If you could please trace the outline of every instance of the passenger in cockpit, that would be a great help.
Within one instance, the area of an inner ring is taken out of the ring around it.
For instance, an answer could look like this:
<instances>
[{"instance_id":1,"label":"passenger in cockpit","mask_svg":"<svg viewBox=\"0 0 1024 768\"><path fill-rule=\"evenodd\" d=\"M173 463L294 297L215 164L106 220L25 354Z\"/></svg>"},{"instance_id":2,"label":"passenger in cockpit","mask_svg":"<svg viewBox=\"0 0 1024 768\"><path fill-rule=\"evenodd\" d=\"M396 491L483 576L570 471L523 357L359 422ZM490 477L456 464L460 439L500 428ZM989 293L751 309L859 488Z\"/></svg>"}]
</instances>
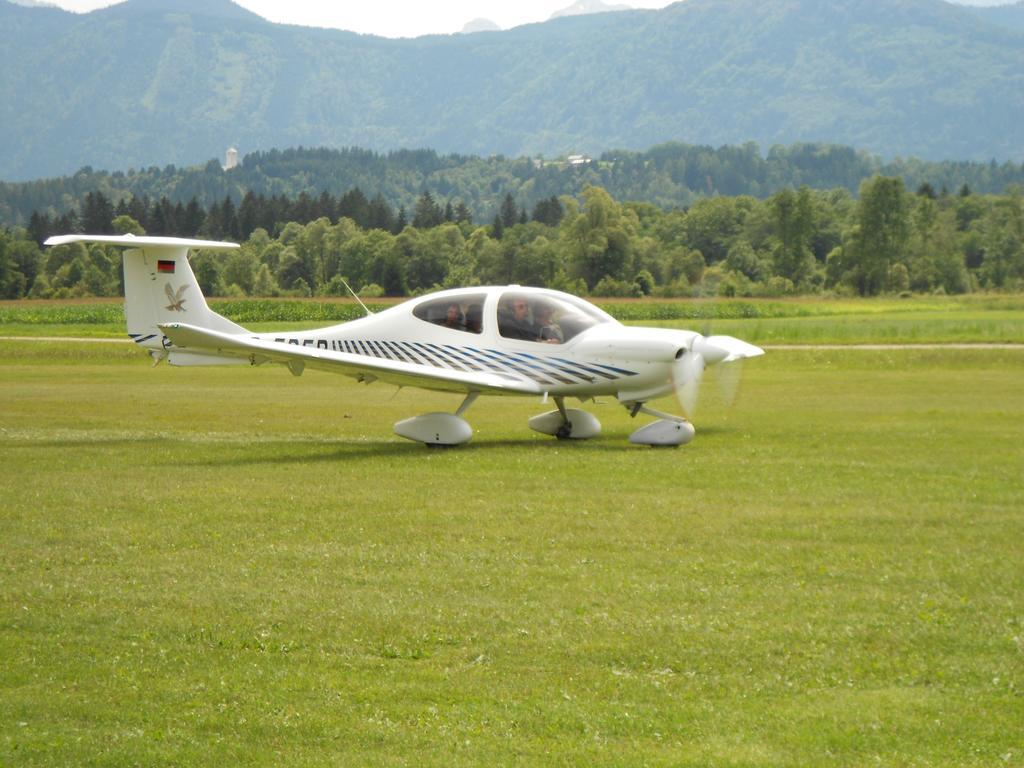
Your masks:
<instances>
[{"instance_id":1,"label":"passenger in cockpit","mask_svg":"<svg viewBox=\"0 0 1024 768\"><path fill-rule=\"evenodd\" d=\"M556 344L562 343L564 339L563 333L558 324L553 317L553 307L549 304L542 301L537 304L534 308L534 313L536 333L536 340L547 343Z\"/></svg>"},{"instance_id":2,"label":"passenger in cockpit","mask_svg":"<svg viewBox=\"0 0 1024 768\"><path fill-rule=\"evenodd\" d=\"M478 334L482 332L482 307L478 304L471 304L467 309L465 317L465 326L467 331Z\"/></svg>"}]
</instances>

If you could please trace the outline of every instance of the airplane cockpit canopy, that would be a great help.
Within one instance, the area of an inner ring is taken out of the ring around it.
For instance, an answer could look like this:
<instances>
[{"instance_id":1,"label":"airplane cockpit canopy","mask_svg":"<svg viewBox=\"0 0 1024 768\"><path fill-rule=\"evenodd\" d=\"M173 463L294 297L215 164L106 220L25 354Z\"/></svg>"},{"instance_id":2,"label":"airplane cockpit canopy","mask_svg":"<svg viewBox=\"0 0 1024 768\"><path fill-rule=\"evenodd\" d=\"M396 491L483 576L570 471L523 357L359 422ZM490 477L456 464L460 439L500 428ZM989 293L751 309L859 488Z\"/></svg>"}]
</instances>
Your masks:
<instances>
[{"instance_id":1,"label":"airplane cockpit canopy","mask_svg":"<svg viewBox=\"0 0 1024 768\"><path fill-rule=\"evenodd\" d=\"M413 315L421 320L450 329L479 334L483 328L483 307L487 294L479 294L469 294L436 299L419 304L413 310Z\"/></svg>"},{"instance_id":2,"label":"airplane cockpit canopy","mask_svg":"<svg viewBox=\"0 0 1024 768\"><path fill-rule=\"evenodd\" d=\"M612 321L612 318L588 303L567 294L542 292L533 292L511 289L502 294L498 303L498 329L501 337L552 344L564 343L595 325Z\"/></svg>"},{"instance_id":3,"label":"airplane cockpit canopy","mask_svg":"<svg viewBox=\"0 0 1024 768\"><path fill-rule=\"evenodd\" d=\"M588 302L568 294L544 289L512 287L504 290L497 296L496 311L497 333L504 338L551 344L561 344L567 342L593 326L604 323L615 322L613 318ZM420 320L441 327L468 333L478 334L495 323L495 304L487 304L489 292L456 292L423 301L413 307L412 314ZM491 307L485 318L484 305Z\"/></svg>"}]
</instances>

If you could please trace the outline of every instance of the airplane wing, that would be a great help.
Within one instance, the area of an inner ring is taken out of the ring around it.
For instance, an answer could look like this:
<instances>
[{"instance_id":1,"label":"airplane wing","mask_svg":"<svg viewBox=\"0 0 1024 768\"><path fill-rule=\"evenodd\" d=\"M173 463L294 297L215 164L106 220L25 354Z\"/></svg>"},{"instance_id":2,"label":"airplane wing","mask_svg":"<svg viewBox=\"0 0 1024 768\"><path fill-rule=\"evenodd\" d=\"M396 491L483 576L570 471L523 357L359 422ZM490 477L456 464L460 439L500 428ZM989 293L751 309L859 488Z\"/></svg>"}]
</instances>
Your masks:
<instances>
[{"instance_id":1,"label":"airplane wing","mask_svg":"<svg viewBox=\"0 0 1024 768\"><path fill-rule=\"evenodd\" d=\"M157 326L175 346L185 351L248 359L254 364L272 362L285 364L298 376L305 367L351 376L367 382L378 380L398 385L453 392L484 392L492 394L542 394L542 388L535 382L525 377L493 372L471 372L422 366L404 362L259 339L242 334L227 334L182 323L170 323Z\"/></svg>"}]
</instances>

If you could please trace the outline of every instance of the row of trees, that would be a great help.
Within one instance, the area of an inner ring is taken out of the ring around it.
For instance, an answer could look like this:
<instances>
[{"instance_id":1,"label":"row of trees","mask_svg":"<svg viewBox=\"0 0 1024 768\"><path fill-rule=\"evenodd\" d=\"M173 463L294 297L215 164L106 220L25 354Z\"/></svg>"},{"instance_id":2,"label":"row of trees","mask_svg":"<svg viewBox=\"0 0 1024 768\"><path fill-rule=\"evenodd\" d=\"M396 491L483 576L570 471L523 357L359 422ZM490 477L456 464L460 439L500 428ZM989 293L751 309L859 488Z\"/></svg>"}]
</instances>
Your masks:
<instances>
[{"instance_id":1,"label":"row of trees","mask_svg":"<svg viewBox=\"0 0 1024 768\"><path fill-rule=\"evenodd\" d=\"M114 234L116 220L123 217L131 218L132 226L150 234L189 237L202 236L215 239L247 240L258 228L275 234L287 223L293 221L304 224L323 218L333 222L348 218L362 229L378 229L398 234L410 224L417 229L428 229L445 223L472 224L473 215L462 201L439 203L429 191L424 191L416 201L411 223L403 206L395 213L379 195L370 201L357 186L337 199L325 191L315 198L303 193L293 200L277 195L268 198L261 194L247 193L238 207L229 195L205 211L194 197L187 205L172 204L166 196L157 201L137 197L123 198L116 206L100 191L86 193L80 213L75 209L56 217L38 211L31 214L27 228L31 236L40 244L53 234L81 231L96 234ZM493 220L493 231L499 240L504 229L529 220L526 208L518 206L511 194L507 194ZM559 224L563 211L562 204L556 196L540 201L534 206L533 219L552 226Z\"/></svg>"},{"instance_id":2,"label":"row of trees","mask_svg":"<svg viewBox=\"0 0 1024 768\"><path fill-rule=\"evenodd\" d=\"M844 190L784 189L763 200L748 196L704 198L687 210L663 210L648 203L619 203L601 187L588 187L580 197L549 198L535 205L531 215L509 195L491 222L478 225L455 204L437 202L428 192L421 195L409 224L377 227L347 215L253 227L242 238L242 248L229 254L196 254L192 262L204 291L211 295L341 295L346 281L366 295L410 295L441 286L515 283L556 287L579 294L687 296L696 295L774 296L826 292L865 295L909 291L1024 290L1024 198L1017 187L1002 195L978 195L964 187L956 194L938 193L927 184L909 192L900 178L877 176L862 183L857 199ZM43 251L27 229L0 232L0 289L6 298L115 295L121 290L117 252L103 247L64 246ZM227 201L205 213L199 231L176 234L222 236ZM108 227L114 231L144 233L140 219L114 206Z\"/></svg>"},{"instance_id":3,"label":"row of trees","mask_svg":"<svg viewBox=\"0 0 1024 768\"><path fill-rule=\"evenodd\" d=\"M249 153L240 166L225 172L216 159L195 167L170 166L111 172L84 167L72 176L19 183L0 182L0 225L26 226L33 211L58 219L75 207L82 208L87 193L100 193L116 203L132 197L187 207L191 200L206 211L229 196L238 209L249 195L291 204L315 205L323 189L338 197L344 190L361 189L368 201L351 201L349 208L338 213L363 224L356 213L361 204L386 203L395 215L404 207L410 215L425 188L446 199L462 201L475 220L489 222L507 194L530 210L541 200L568 195L578 197L586 186L602 186L616 199L648 202L662 208L689 207L701 198L715 195L767 197L784 188L845 189L855 196L862 181L877 175L900 177L910 190L926 183L937 189L957 190L966 184L979 193L1000 194L1012 184L1024 184L1024 163L932 162L910 158L888 161L848 147L807 143L771 147L765 154L755 142L739 146L714 147L673 143L658 145L644 151L610 150L591 162L575 165L555 160L439 154L431 150L403 150L382 154L360 149L302 148ZM311 221L301 213L281 214L274 221ZM272 232L266 221L257 224ZM320 215L336 218L325 210Z\"/></svg>"}]
</instances>

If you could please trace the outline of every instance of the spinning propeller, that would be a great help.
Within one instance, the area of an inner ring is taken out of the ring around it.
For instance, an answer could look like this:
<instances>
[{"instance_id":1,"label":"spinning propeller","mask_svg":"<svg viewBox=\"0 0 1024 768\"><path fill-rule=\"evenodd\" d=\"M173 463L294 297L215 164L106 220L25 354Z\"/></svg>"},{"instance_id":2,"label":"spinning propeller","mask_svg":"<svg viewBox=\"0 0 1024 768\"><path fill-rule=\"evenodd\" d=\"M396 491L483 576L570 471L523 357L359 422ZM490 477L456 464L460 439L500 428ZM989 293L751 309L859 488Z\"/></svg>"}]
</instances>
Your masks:
<instances>
[{"instance_id":1,"label":"spinning propeller","mask_svg":"<svg viewBox=\"0 0 1024 768\"><path fill-rule=\"evenodd\" d=\"M682 350L672 368L672 379L678 403L687 418L693 418L696 411L700 387L706 366L722 363L731 363L752 357L763 355L764 351L758 347L731 336L715 335L710 336L694 335L687 348ZM738 384L738 368L734 366L730 375L722 377L723 393L727 402L731 402L735 395Z\"/></svg>"}]
</instances>

